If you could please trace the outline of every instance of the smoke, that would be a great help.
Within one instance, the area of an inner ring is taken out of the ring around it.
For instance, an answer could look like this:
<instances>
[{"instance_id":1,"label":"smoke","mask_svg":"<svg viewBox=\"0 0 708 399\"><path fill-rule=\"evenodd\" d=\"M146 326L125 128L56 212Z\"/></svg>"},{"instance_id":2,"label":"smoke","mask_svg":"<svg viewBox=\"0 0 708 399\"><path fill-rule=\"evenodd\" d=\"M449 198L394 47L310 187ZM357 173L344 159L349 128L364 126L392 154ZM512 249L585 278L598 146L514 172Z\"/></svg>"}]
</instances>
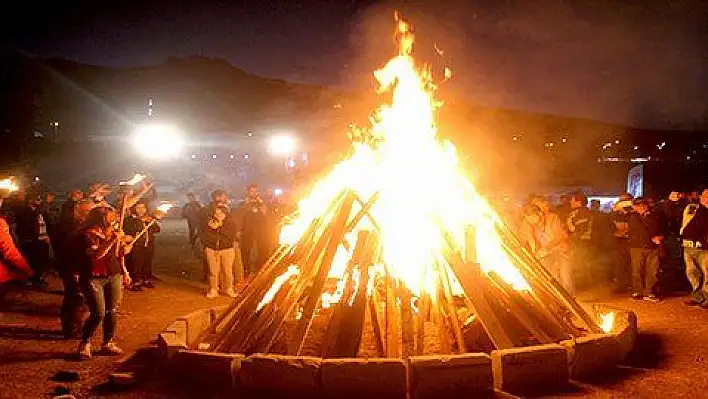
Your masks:
<instances>
[{"instance_id":1,"label":"smoke","mask_svg":"<svg viewBox=\"0 0 708 399\"><path fill-rule=\"evenodd\" d=\"M435 3L422 1L390 1L371 6L356 15L350 31L350 46L354 55L341 75L343 83L360 87L371 85L370 73L393 52L392 33L393 10L399 10L413 23L417 33L416 55L420 58L450 64L453 71L452 94L486 106L518 109L586 118L647 128L695 128L708 126L708 58L703 45L708 37L708 3L697 1L669 2L571 2L549 1L540 6L532 2L518 1L493 2L460 0ZM433 43L444 50L444 60L439 60L433 53Z\"/></svg>"}]
</instances>

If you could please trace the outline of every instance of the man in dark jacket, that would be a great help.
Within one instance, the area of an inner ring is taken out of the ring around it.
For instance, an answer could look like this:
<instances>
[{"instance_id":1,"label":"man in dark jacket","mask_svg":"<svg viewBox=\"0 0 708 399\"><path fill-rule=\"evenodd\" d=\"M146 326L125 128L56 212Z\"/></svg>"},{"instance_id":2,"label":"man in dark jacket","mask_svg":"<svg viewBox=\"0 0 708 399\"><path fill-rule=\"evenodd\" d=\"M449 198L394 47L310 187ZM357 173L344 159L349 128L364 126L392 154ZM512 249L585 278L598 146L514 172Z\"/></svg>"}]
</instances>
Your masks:
<instances>
[{"instance_id":1,"label":"man in dark jacket","mask_svg":"<svg viewBox=\"0 0 708 399\"><path fill-rule=\"evenodd\" d=\"M260 197L259 188L256 184L252 184L247 187L247 194L243 203L239 206L238 211L241 230L240 248L243 265L247 274L255 274L267 259L271 248L268 232L268 206L265 201Z\"/></svg>"},{"instance_id":2,"label":"man in dark jacket","mask_svg":"<svg viewBox=\"0 0 708 399\"><path fill-rule=\"evenodd\" d=\"M196 196L192 193L187 193L187 202L182 209L182 217L187 220L188 228L188 232L190 245L194 248L198 234L199 224L203 206L196 198Z\"/></svg>"},{"instance_id":3,"label":"man in dark jacket","mask_svg":"<svg viewBox=\"0 0 708 399\"><path fill-rule=\"evenodd\" d=\"M660 222L651 212L647 201L640 198L633 201L634 212L628 220L628 232L632 273L633 299L643 299L649 301L658 301L655 291L660 263L660 252L663 241L663 235Z\"/></svg>"},{"instance_id":4,"label":"man in dark jacket","mask_svg":"<svg viewBox=\"0 0 708 399\"><path fill-rule=\"evenodd\" d=\"M692 287L692 292L691 297L685 304L693 306L698 305L708 309L708 188L702 192L699 203L689 204L685 209L682 220L681 235L684 257L686 275Z\"/></svg>"},{"instance_id":5,"label":"man in dark jacket","mask_svg":"<svg viewBox=\"0 0 708 399\"><path fill-rule=\"evenodd\" d=\"M221 287L228 296L235 297L234 280L234 272L233 268L236 254L235 245L237 239L238 229L236 219L228 207L228 198L226 192L222 190L215 190L212 194L212 202L204 210L201 228L201 239L204 247L206 260L209 268L209 290L206 296L210 299L219 296L219 283L220 275L222 276ZM236 278L240 280L244 275L237 271Z\"/></svg>"}]
</instances>

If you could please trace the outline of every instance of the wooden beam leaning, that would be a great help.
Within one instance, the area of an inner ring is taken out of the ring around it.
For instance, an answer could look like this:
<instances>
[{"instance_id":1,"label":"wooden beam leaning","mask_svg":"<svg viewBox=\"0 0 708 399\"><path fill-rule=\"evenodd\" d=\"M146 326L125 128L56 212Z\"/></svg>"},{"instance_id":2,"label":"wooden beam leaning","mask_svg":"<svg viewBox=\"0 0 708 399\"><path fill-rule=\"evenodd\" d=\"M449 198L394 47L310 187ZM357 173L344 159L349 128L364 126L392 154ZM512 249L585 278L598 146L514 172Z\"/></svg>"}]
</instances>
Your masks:
<instances>
[{"instance_id":1,"label":"wooden beam leaning","mask_svg":"<svg viewBox=\"0 0 708 399\"><path fill-rule=\"evenodd\" d=\"M325 282L337 249L341 243L345 232L345 228L350 215L353 201L353 193L347 189L347 193L341 207L332 223L332 233L320 264L312 286L309 291L306 297L301 318L295 328L293 339L293 345L289 349L290 354L298 354L301 350L307 333L311 325L313 316L319 302Z\"/></svg>"}]
</instances>

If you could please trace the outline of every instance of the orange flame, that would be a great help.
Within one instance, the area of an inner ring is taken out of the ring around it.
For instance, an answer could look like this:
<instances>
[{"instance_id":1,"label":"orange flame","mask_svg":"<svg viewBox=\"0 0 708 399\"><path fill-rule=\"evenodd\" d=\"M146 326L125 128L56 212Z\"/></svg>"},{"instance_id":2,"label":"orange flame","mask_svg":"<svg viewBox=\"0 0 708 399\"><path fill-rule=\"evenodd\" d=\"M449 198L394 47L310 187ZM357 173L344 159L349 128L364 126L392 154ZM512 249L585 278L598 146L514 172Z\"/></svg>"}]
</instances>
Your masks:
<instances>
[{"instance_id":1,"label":"orange flame","mask_svg":"<svg viewBox=\"0 0 708 399\"><path fill-rule=\"evenodd\" d=\"M313 220L324 212L342 190L351 189L365 201L378 191L379 198L370 210L379 227L383 261L392 274L417 295L424 291L433 294L436 282L434 270L448 270L443 255L446 242L440 227L450 233L458 250L462 253L476 252L474 258L486 273L493 271L517 290L530 290L529 285L507 256L496 228L502 221L477 192L460 167L454 145L437 137L436 110L442 105L432 96L436 88L428 69L417 70L412 55L414 40L411 26L396 15L398 54L374 74L380 85L379 92L392 92L392 102L384 105L376 112L369 130L357 129L354 136L359 137L367 133L373 139L354 142L351 155L336 165L331 172L318 182L310 194L298 202L299 218L282 228L281 244L295 244ZM351 253L340 245L329 277L342 278ZM355 243L358 230L371 230L371 225L365 217L346 239L351 244ZM466 231L474 229L474 242L466 243ZM338 299L335 294L326 297L328 304ZM460 294L459 284L453 280L453 290ZM447 69L445 78L452 76Z\"/></svg>"}]
</instances>

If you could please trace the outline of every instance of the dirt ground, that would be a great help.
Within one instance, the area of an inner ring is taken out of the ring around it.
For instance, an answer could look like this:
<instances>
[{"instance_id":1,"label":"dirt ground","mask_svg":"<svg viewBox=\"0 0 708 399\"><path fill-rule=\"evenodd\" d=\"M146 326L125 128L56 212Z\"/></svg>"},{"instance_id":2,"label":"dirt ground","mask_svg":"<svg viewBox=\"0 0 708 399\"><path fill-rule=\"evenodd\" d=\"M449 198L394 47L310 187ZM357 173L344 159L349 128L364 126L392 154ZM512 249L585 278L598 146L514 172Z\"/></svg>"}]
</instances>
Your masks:
<instances>
[{"instance_id":1,"label":"dirt ground","mask_svg":"<svg viewBox=\"0 0 708 399\"><path fill-rule=\"evenodd\" d=\"M202 272L201 263L187 247L186 228L181 221L167 220L158 241L156 269L162 280L156 289L138 293L126 292L119 318L118 343L127 353L117 358L99 357L83 362L73 360L77 342L60 340L58 314L60 299L60 284L54 279L50 292L18 291L9 294L7 307L0 310L0 398L49 398L66 391L77 397L155 398L212 397L197 386L187 390L169 377L156 360L153 343L157 333L176 317L211 304L227 303L228 299L224 297L209 301L203 297L205 286L199 282ZM591 381L575 382L562 394L551 397L650 398L686 397L697 398L708 396L708 310L686 307L680 297L669 298L659 303L638 302L598 289L581 295L581 300L634 310L638 314L640 333L635 350L625 362L610 373ZM110 373L117 370L135 371L136 385L131 389L117 392L112 385L107 383ZM78 380L74 382L56 381L60 371L77 372Z\"/></svg>"}]
</instances>

